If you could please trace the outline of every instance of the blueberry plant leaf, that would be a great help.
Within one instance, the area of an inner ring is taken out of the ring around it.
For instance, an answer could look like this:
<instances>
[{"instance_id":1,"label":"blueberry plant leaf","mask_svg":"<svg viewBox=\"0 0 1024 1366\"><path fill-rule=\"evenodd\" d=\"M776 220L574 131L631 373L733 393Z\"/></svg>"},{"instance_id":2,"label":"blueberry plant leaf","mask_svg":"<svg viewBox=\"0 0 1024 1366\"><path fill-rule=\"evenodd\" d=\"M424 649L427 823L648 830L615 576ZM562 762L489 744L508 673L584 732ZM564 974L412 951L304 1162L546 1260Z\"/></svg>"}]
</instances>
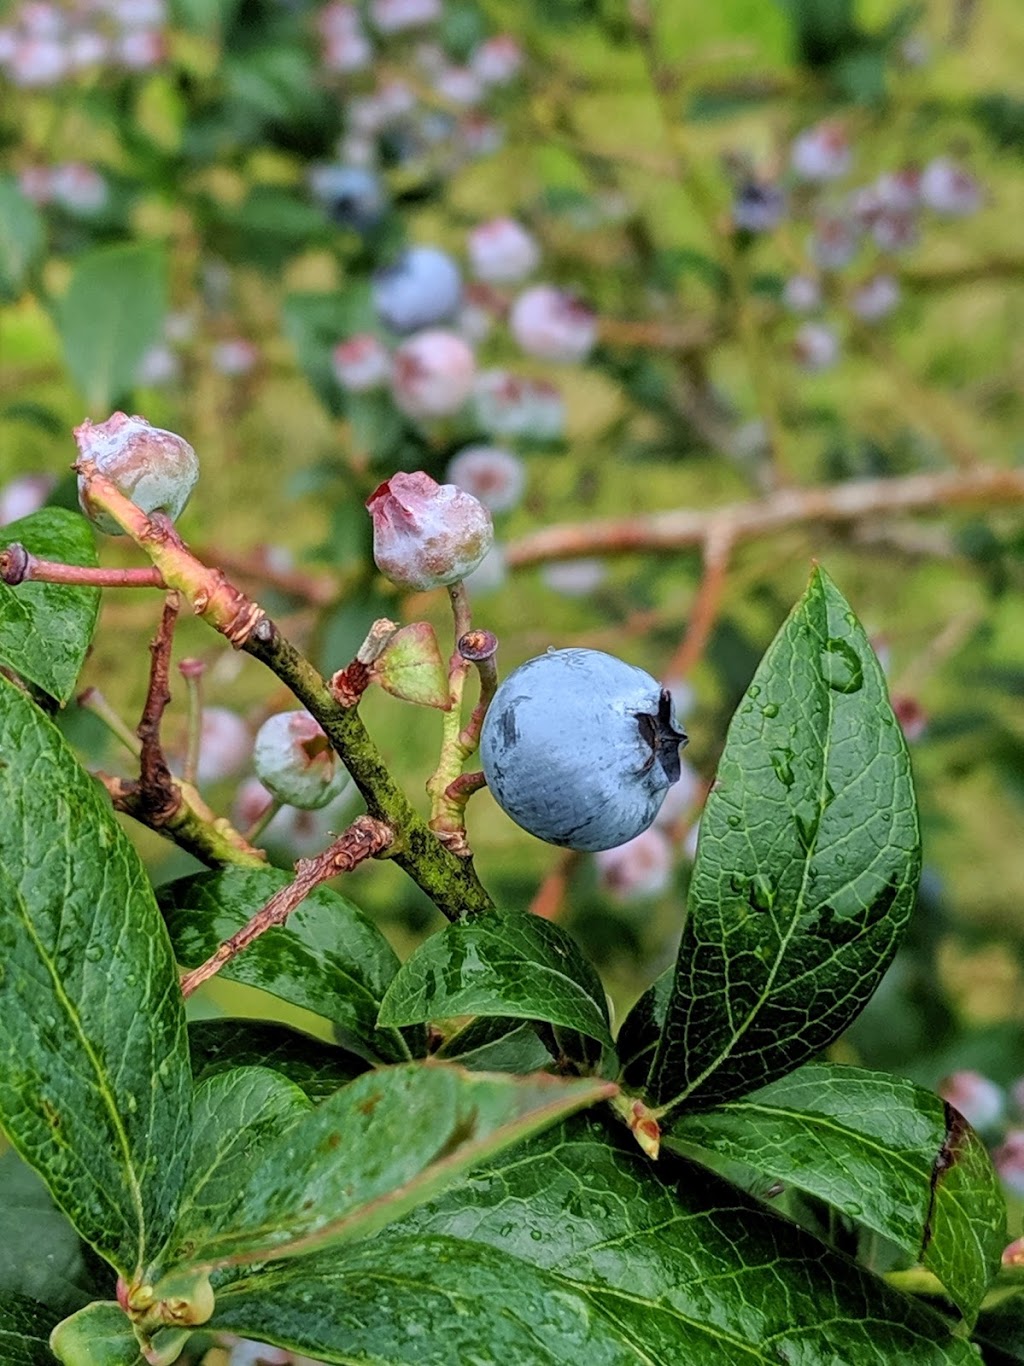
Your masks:
<instances>
[{"instance_id":1,"label":"blueberry plant leaf","mask_svg":"<svg viewBox=\"0 0 1024 1366\"><path fill-rule=\"evenodd\" d=\"M704 811L686 919L663 1033L648 1080L648 1096L663 1108L705 1106L738 1096L785 1074L829 1045L863 1008L891 961L912 909L920 868L920 842L908 750L887 698L884 676L861 626L840 592L824 572L816 568L807 590L766 653L731 724L717 776Z\"/></svg>"},{"instance_id":2,"label":"blueberry plant leaf","mask_svg":"<svg viewBox=\"0 0 1024 1366\"><path fill-rule=\"evenodd\" d=\"M23 193L12 178L3 176L0 180L0 303L17 299L24 288L30 272L45 245L45 232L42 218L35 206Z\"/></svg>"},{"instance_id":3,"label":"blueberry plant leaf","mask_svg":"<svg viewBox=\"0 0 1024 1366\"><path fill-rule=\"evenodd\" d=\"M746 1165L758 1180L775 1179L822 1200L892 1242L936 1275L967 1320L972 1323L987 1287L998 1268L1006 1237L1006 1209L999 1183L983 1143L955 1110L929 1091L901 1078L851 1067L813 1063L760 1090L705 1111L682 1113L662 1137L667 1147L699 1160L702 1149Z\"/></svg>"},{"instance_id":4,"label":"blueberry plant leaf","mask_svg":"<svg viewBox=\"0 0 1024 1366\"><path fill-rule=\"evenodd\" d=\"M42 1303L25 1295L0 1292L0 1358L6 1366L53 1366L54 1358L47 1344L55 1315Z\"/></svg>"},{"instance_id":5,"label":"blueberry plant leaf","mask_svg":"<svg viewBox=\"0 0 1024 1366\"><path fill-rule=\"evenodd\" d=\"M371 1060L402 1061L424 1051L423 1030L412 1031L406 1036L396 1029L377 1027L377 1015L383 995L399 967L397 956L378 929L353 904L329 888L316 888L289 917L285 925L266 932L221 969L221 976L260 989L320 1016L334 1024L338 1040L344 1047ZM187 969L201 964L292 878L286 871L269 868L232 868L181 879L161 889L161 903L178 960Z\"/></svg>"},{"instance_id":6,"label":"blueberry plant leaf","mask_svg":"<svg viewBox=\"0 0 1024 1366\"><path fill-rule=\"evenodd\" d=\"M191 1022L187 1028L193 1072L198 1081L238 1067L265 1067L279 1073L293 1083L316 1104L368 1069L367 1062L355 1055L280 1024L244 1019L217 1019Z\"/></svg>"},{"instance_id":7,"label":"blueberry plant leaf","mask_svg":"<svg viewBox=\"0 0 1024 1366\"><path fill-rule=\"evenodd\" d=\"M191 1084L182 998L167 935L141 862L96 784L78 764L59 732L17 687L0 678L0 1016L0 1125L23 1158L38 1172L81 1235L126 1278L141 1268L170 1231L189 1144Z\"/></svg>"},{"instance_id":8,"label":"blueberry plant leaf","mask_svg":"<svg viewBox=\"0 0 1024 1366\"><path fill-rule=\"evenodd\" d=\"M769 1363L854 1363L858 1366L977 1366L970 1346L952 1334L945 1321L701 1169L670 1157L652 1167L626 1133L594 1111L555 1127L507 1152L370 1239L290 1266L262 1268L221 1291L212 1326L299 1349L331 1363L367 1358L391 1366L410 1362L454 1366L468 1359L526 1361L556 1366L574 1360L632 1366L685 1362L687 1366L765 1366Z\"/></svg>"},{"instance_id":9,"label":"blueberry plant leaf","mask_svg":"<svg viewBox=\"0 0 1024 1366\"><path fill-rule=\"evenodd\" d=\"M498 911L452 923L420 945L398 972L383 999L379 1023L394 1026L467 1015L496 1016L541 1020L579 1032L611 1046L606 997L598 975L565 930L540 917L517 911Z\"/></svg>"},{"instance_id":10,"label":"blueberry plant leaf","mask_svg":"<svg viewBox=\"0 0 1024 1366\"><path fill-rule=\"evenodd\" d=\"M92 638L99 609L99 589L88 587L28 581L15 588L0 583L0 662L62 704L71 696ZM47 508L0 528L0 549L18 541L36 556L75 565L94 566L97 562L93 533L86 519L68 509Z\"/></svg>"},{"instance_id":11,"label":"blueberry plant leaf","mask_svg":"<svg viewBox=\"0 0 1024 1366\"><path fill-rule=\"evenodd\" d=\"M674 969L668 969L659 976L637 1001L626 1016L616 1038L616 1048L621 1066L623 1079L627 1085L642 1087L650 1070L663 1031L674 980Z\"/></svg>"},{"instance_id":12,"label":"blueberry plant leaf","mask_svg":"<svg viewBox=\"0 0 1024 1366\"><path fill-rule=\"evenodd\" d=\"M442 710L451 710L451 699L447 668L443 659L433 626L426 622L415 622L398 630L371 667L371 678L390 694L401 700Z\"/></svg>"},{"instance_id":13,"label":"blueberry plant leaf","mask_svg":"<svg viewBox=\"0 0 1024 1366\"><path fill-rule=\"evenodd\" d=\"M50 1345L58 1360L66 1366L124 1366L147 1366L139 1342L129 1320L117 1302L95 1301L57 1324L51 1335Z\"/></svg>"},{"instance_id":14,"label":"blueberry plant leaf","mask_svg":"<svg viewBox=\"0 0 1024 1366\"><path fill-rule=\"evenodd\" d=\"M188 1266L203 1270L235 1266L312 1251L321 1246L367 1236L457 1179L464 1171L525 1136L611 1094L615 1088L594 1080L563 1080L544 1075L523 1079L469 1072L447 1064L407 1064L367 1073L330 1097L269 1144L250 1168L240 1172L234 1205L218 1214L216 1222L190 1228Z\"/></svg>"},{"instance_id":15,"label":"blueberry plant leaf","mask_svg":"<svg viewBox=\"0 0 1024 1366\"><path fill-rule=\"evenodd\" d=\"M271 1142L310 1111L311 1103L299 1087L269 1068L249 1066L214 1075L197 1085L193 1107L193 1134L191 1160L179 1205L177 1226L168 1243L167 1256L174 1263L186 1260L191 1255L190 1230L196 1227L216 1231L234 1208L241 1173L249 1170Z\"/></svg>"},{"instance_id":16,"label":"blueberry plant leaf","mask_svg":"<svg viewBox=\"0 0 1024 1366\"><path fill-rule=\"evenodd\" d=\"M976 1339L983 1347L986 1366L1022 1366L1024 1362L1024 1293L1017 1292L1000 1299L983 1310L979 1318L975 1335Z\"/></svg>"},{"instance_id":17,"label":"blueberry plant leaf","mask_svg":"<svg viewBox=\"0 0 1024 1366\"><path fill-rule=\"evenodd\" d=\"M94 1297L94 1288L84 1260L81 1241L68 1219L56 1206L41 1178L9 1148L0 1157L0 1298L14 1294L25 1296L49 1306L47 1333L57 1318L78 1309Z\"/></svg>"},{"instance_id":18,"label":"blueberry plant leaf","mask_svg":"<svg viewBox=\"0 0 1024 1366\"><path fill-rule=\"evenodd\" d=\"M94 248L78 258L70 283L57 311L57 321L68 369L82 393L92 415L106 415L131 389L140 357L159 340L167 310L166 289L166 257L161 248L150 244L120 244Z\"/></svg>"},{"instance_id":19,"label":"blueberry plant leaf","mask_svg":"<svg viewBox=\"0 0 1024 1366\"><path fill-rule=\"evenodd\" d=\"M523 1074L544 1069L550 1066L552 1055L541 1039L533 1023L499 1016L480 1016L474 1018L447 1038L433 1056L458 1063L469 1070L509 1072Z\"/></svg>"}]
</instances>

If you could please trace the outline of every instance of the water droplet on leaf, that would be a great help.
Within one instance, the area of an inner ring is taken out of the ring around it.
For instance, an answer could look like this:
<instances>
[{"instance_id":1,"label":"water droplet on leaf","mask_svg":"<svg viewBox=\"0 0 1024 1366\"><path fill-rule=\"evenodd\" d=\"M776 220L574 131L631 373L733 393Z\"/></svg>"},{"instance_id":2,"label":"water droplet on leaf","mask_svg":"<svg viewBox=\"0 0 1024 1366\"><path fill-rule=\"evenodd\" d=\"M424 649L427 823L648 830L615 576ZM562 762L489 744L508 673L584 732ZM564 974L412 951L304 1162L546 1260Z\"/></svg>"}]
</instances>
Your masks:
<instances>
[{"instance_id":1,"label":"water droplet on leaf","mask_svg":"<svg viewBox=\"0 0 1024 1366\"><path fill-rule=\"evenodd\" d=\"M791 788L794 782L794 776L792 764L795 757L793 751L788 749L775 749L770 752L770 758L776 777L787 788Z\"/></svg>"},{"instance_id":2,"label":"water droplet on leaf","mask_svg":"<svg viewBox=\"0 0 1024 1366\"><path fill-rule=\"evenodd\" d=\"M837 638L829 638L821 652L820 657L823 676L829 687L835 691L845 694L850 694L859 691L863 683L863 667L859 657L854 649L847 641Z\"/></svg>"},{"instance_id":3,"label":"water droplet on leaf","mask_svg":"<svg viewBox=\"0 0 1024 1366\"><path fill-rule=\"evenodd\" d=\"M773 702L765 704L762 708L762 715L767 718L771 719L776 717L779 712L779 705Z\"/></svg>"}]
</instances>

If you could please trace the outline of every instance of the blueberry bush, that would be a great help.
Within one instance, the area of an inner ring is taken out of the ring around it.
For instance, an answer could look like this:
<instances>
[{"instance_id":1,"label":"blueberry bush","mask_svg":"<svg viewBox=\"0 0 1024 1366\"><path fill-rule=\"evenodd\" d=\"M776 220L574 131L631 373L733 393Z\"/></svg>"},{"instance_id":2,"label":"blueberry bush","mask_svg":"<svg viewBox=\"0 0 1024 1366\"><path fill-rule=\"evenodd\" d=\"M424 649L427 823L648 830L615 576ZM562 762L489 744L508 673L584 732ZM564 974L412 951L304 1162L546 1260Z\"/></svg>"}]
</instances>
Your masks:
<instances>
[{"instance_id":1,"label":"blueberry bush","mask_svg":"<svg viewBox=\"0 0 1024 1366\"><path fill-rule=\"evenodd\" d=\"M19 1366L551 1363L787 1363L798 1366L1024 1362L1024 1053L1020 1041L1021 568L1018 355L1021 102L1005 92L1024 50L1011 4L904 7L848 0L732 1L688 15L641 0L330 0L15 0L0 19L0 461L0 1360Z\"/></svg>"}]
</instances>

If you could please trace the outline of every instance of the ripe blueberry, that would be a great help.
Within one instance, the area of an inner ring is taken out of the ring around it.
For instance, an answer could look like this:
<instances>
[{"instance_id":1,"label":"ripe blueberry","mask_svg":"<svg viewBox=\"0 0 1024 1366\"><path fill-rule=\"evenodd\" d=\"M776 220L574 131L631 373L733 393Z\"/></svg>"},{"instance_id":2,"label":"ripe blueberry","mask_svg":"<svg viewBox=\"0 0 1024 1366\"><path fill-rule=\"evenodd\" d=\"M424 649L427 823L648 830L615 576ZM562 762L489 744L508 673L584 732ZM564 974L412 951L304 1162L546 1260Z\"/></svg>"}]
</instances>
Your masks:
<instances>
[{"instance_id":1,"label":"ripe blueberry","mask_svg":"<svg viewBox=\"0 0 1024 1366\"><path fill-rule=\"evenodd\" d=\"M680 777L679 747L687 739L677 726L670 695L646 672L598 650L571 648L548 652L521 665L499 686L484 720L480 748L483 769L494 799L518 825L547 842L591 853L621 845L652 825L669 787Z\"/></svg>"}]
</instances>

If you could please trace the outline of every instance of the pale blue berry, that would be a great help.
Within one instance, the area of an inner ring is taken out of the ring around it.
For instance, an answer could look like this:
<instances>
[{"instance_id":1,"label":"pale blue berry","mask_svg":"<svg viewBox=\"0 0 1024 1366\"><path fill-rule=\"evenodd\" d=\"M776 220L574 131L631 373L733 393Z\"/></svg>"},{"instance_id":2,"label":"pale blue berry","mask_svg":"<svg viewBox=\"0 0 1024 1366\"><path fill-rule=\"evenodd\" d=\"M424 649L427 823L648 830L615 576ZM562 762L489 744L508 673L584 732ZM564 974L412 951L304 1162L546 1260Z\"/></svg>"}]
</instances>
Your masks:
<instances>
[{"instance_id":1,"label":"pale blue berry","mask_svg":"<svg viewBox=\"0 0 1024 1366\"><path fill-rule=\"evenodd\" d=\"M373 302L381 322L394 331L403 335L435 326L454 317L460 305L462 296L462 279L456 263L443 251L429 246L414 246L409 248L391 265L375 274L373 282Z\"/></svg>"}]
</instances>

